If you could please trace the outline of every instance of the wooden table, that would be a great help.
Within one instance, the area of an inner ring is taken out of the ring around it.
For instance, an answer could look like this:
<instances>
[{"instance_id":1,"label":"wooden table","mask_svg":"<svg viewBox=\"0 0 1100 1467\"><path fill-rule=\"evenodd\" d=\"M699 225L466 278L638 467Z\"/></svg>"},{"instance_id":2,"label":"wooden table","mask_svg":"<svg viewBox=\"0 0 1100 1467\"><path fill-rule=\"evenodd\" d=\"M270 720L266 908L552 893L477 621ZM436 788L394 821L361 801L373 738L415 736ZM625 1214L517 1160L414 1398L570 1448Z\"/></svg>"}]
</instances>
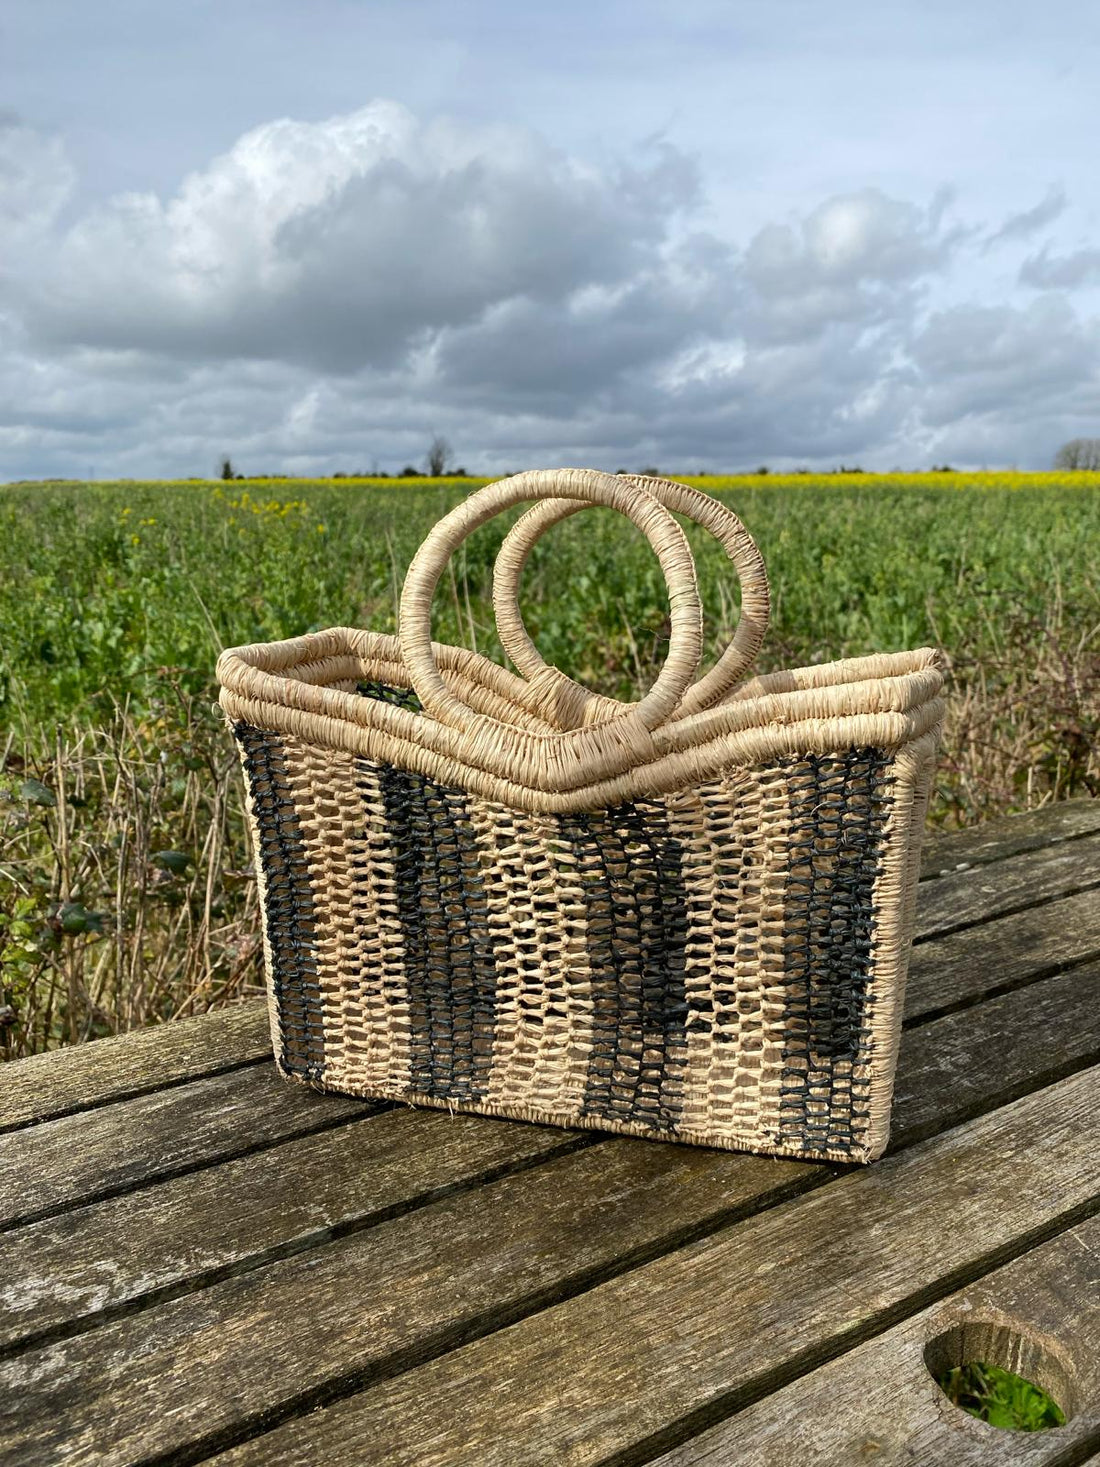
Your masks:
<instances>
[{"instance_id":1,"label":"wooden table","mask_svg":"<svg viewBox=\"0 0 1100 1467\"><path fill-rule=\"evenodd\" d=\"M825 1463L1078 1464L1100 1449L1100 801L1066 804L936 843L926 855L889 1154L870 1168L798 1163L318 1096L278 1079L270 1059L265 1010L256 1005L20 1062L0 1071L0 1460L5 1464L408 1464L635 1464L760 1467ZM941 1396L923 1360L930 1343L932 1361L985 1356L1046 1384L1072 1416L1065 1428L1028 1435L1003 1432L968 1417Z\"/></svg>"}]
</instances>

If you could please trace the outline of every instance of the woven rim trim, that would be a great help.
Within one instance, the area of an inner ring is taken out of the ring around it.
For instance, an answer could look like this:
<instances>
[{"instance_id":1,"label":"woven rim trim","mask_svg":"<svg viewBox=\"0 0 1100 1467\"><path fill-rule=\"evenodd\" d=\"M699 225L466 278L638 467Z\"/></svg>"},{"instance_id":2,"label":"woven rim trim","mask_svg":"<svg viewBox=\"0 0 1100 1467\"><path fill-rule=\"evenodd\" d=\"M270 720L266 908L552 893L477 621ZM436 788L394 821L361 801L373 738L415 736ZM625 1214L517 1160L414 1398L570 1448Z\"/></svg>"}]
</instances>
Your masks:
<instances>
[{"instance_id":1,"label":"woven rim trim","mask_svg":"<svg viewBox=\"0 0 1100 1467\"><path fill-rule=\"evenodd\" d=\"M934 649L872 657L755 679L756 696L734 696L721 705L649 732L623 719L561 733L541 733L484 718L472 737L407 708L355 695L353 678L377 678L408 687L410 676L392 663L393 639L343 628L287 642L232 649L220 658L221 706L230 718L297 735L315 744L402 766L527 810L578 810L684 787L727 766L748 764L804 749L824 752L862 743L894 748L920 737L943 721L942 678ZM462 652L452 662L487 698L505 696L482 682L482 669L494 669L488 680L500 688L509 675L477 654ZM782 692L791 681L812 684ZM297 667L305 667L309 681L298 680ZM324 686L327 677L343 686Z\"/></svg>"}]
</instances>

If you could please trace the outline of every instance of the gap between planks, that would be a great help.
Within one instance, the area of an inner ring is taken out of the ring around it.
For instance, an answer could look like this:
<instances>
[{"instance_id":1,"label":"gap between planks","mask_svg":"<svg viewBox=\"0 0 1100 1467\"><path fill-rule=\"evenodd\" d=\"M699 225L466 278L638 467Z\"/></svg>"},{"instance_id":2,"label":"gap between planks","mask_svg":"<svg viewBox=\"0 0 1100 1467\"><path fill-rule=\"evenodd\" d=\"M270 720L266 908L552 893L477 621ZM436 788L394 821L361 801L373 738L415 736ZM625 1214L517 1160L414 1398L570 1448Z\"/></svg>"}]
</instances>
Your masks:
<instances>
[{"instance_id":1,"label":"gap between planks","mask_svg":"<svg viewBox=\"0 0 1100 1467\"><path fill-rule=\"evenodd\" d=\"M479 1187L503 1160L533 1166L559 1151L611 1141L595 1132L574 1132L401 1108L372 1119L367 1132L352 1121L325 1133L288 1140L278 1148L177 1177L20 1228L0 1241L0 1278L22 1279L20 1287L0 1297L0 1348L28 1348L27 1335L56 1338L98 1327L99 1322L131 1312L374 1225L387 1208L408 1211L436 1200L435 1188ZM1100 964L1040 987L1038 994L1012 995L983 1006L980 1026L949 1017L906 1037L896 1084L893 1151L972 1118L1100 1059ZM741 1164L736 1153L710 1152L698 1171L736 1182ZM652 1143L624 1141L644 1171ZM711 1227L722 1223L708 1194ZM442 1156L438 1174L424 1163ZM792 1163L799 1171L813 1172L812 1164ZM454 1169L457 1154L470 1174Z\"/></svg>"},{"instance_id":2,"label":"gap between planks","mask_svg":"<svg viewBox=\"0 0 1100 1467\"><path fill-rule=\"evenodd\" d=\"M237 1427L246 1440L215 1459L220 1467L281 1467L320 1459L331 1467L355 1467L364 1441L386 1467L539 1467L550 1460L568 1467L636 1467L883 1331L1100 1211L1100 1174L1087 1124L1099 1092L1096 1073L1076 1077L954 1132L742 1224L395 1378L367 1387L306 1416L307 1402L271 1432L259 1417ZM183 1461L207 1460L216 1441L208 1436ZM991 1174L989 1156L1002 1162Z\"/></svg>"},{"instance_id":3,"label":"gap between planks","mask_svg":"<svg viewBox=\"0 0 1100 1467\"><path fill-rule=\"evenodd\" d=\"M650 1147L652 1168L641 1190L630 1186L627 1147L592 1148L495 1185L372 1230L369 1248L356 1239L327 1248L309 1266L300 1258L12 1361L5 1371L5 1400L19 1403L4 1441L23 1467L53 1461L58 1448L111 1467L140 1462L192 1462L252 1437L227 1464L324 1460L332 1467L358 1467L364 1442L386 1464L596 1464L666 1447L1087 1217L1100 1208L1100 1167L1087 1123L1098 1097L1095 1069L697 1240L554 1304L545 1295L593 1263L607 1228L644 1227L707 1176L694 1148ZM141 1383L157 1380L157 1412L148 1412ZM509 1324L509 1313L534 1297L541 1308Z\"/></svg>"},{"instance_id":4,"label":"gap between planks","mask_svg":"<svg viewBox=\"0 0 1100 1467\"><path fill-rule=\"evenodd\" d=\"M1100 1444L1100 1216L1062 1234L891 1329L773 1393L652 1462L652 1467L807 1467L860 1467L870 1459L884 1467L911 1467L914 1462L970 1467L1057 1467L1087 1459ZM1070 1418L1064 1427L1036 1433L1007 1432L978 1421L951 1403L939 1388L924 1355L927 1345L958 1329L966 1332L944 1364L981 1358L1034 1381L1058 1401Z\"/></svg>"}]
</instances>

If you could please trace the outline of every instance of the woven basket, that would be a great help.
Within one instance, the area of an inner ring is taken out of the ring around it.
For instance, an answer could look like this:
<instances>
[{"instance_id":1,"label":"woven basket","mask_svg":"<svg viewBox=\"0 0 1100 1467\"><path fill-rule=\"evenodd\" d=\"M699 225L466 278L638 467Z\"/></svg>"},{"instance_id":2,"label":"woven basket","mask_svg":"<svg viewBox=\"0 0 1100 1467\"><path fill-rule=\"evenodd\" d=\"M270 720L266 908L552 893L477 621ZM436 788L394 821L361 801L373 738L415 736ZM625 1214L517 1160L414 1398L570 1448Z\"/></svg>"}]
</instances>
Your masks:
<instances>
[{"instance_id":1,"label":"woven basket","mask_svg":"<svg viewBox=\"0 0 1100 1467\"><path fill-rule=\"evenodd\" d=\"M434 527L408 568L396 637L346 628L225 651L218 664L222 705L240 749L256 850L275 1057L282 1073L316 1088L545 1123L787 1156L869 1162L885 1150L911 934L920 841L943 713L938 653L928 648L785 671L740 682L766 631L768 579L757 548L733 512L700 491L665 480L563 470L522 473L473 493ZM518 611L518 580L531 546L552 524L595 503L626 514L652 543L670 586L670 654L652 689L632 706L592 693L541 661ZM468 534L499 511L534 498L504 540L495 566L494 603L500 639L521 677L467 650L432 643L429 605L449 556ZM673 512L697 521L720 540L741 580L741 616L733 642L712 670L693 684L701 647L701 612L691 551Z\"/></svg>"}]
</instances>

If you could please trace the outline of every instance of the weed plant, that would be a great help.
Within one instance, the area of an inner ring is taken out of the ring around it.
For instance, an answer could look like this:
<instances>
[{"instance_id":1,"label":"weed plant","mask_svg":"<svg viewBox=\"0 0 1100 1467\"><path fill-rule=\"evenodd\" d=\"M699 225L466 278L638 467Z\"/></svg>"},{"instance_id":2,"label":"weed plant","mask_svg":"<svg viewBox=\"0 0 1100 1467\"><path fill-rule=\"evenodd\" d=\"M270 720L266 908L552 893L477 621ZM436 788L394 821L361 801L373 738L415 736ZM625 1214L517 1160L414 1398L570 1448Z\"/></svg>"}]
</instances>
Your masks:
<instances>
[{"instance_id":1,"label":"weed plant","mask_svg":"<svg viewBox=\"0 0 1100 1467\"><path fill-rule=\"evenodd\" d=\"M0 487L0 1052L10 1057L200 1010L259 991L262 980L255 887L235 751L213 705L215 660L221 646L283 638L341 623L394 632L402 578L411 556L435 520L480 481L344 482L38 485ZM1095 475L1019 476L984 481L940 473L934 476L694 480L740 512L763 552L773 587L773 616L759 671L928 644L946 649L951 711L929 820L945 830L1070 796L1100 793L1100 502ZM531 555L522 590L528 627L547 661L608 694L635 698L652 680L667 649L667 605L657 560L633 528L608 510L591 509L556 527ZM492 558L513 512L476 532L457 555L436 599L434 635L502 660L491 613ZM738 586L718 546L703 532L689 526L707 618L709 659L727 643L737 622Z\"/></svg>"}]
</instances>

